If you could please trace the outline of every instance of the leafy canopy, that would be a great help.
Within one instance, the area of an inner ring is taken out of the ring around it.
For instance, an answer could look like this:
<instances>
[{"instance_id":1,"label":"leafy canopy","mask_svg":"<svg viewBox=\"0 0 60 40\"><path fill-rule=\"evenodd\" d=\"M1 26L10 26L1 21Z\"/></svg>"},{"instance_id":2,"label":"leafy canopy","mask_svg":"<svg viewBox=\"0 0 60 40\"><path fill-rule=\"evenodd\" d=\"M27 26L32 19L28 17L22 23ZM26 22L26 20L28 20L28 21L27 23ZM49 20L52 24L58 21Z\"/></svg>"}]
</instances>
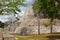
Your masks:
<instances>
[{"instance_id":1,"label":"leafy canopy","mask_svg":"<svg viewBox=\"0 0 60 40\"><path fill-rule=\"evenodd\" d=\"M0 0L0 14L5 14L9 13L10 14L14 13L15 15L16 11L19 11L20 13L20 9L18 7L22 6L20 5L26 5L22 2L24 2L24 0Z\"/></svg>"},{"instance_id":2,"label":"leafy canopy","mask_svg":"<svg viewBox=\"0 0 60 40\"><path fill-rule=\"evenodd\" d=\"M0 21L0 28L4 28L4 26L5 24Z\"/></svg>"},{"instance_id":3,"label":"leafy canopy","mask_svg":"<svg viewBox=\"0 0 60 40\"><path fill-rule=\"evenodd\" d=\"M33 8L36 12L37 10L37 13L41 12L43 9L47 15L48 13L48 17L51 18L55 17L55 18L59 17L57 16L60 15L58 12L60 9L60 1L58 0L36 0L35 5L34 3Z\"/></svg>"}]
</instances>

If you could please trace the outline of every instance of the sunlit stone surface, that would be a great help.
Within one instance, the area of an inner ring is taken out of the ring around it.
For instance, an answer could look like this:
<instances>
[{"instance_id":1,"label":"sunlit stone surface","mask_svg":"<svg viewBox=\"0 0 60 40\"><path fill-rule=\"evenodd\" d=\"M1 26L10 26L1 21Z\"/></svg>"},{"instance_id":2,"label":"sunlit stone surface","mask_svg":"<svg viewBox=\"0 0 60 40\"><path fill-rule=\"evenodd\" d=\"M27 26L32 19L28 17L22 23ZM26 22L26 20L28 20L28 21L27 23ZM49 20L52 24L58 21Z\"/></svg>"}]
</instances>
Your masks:
<instances>
[{"instance_id":1,"label":"sunlit stone surface","mask_svg":"<svg viewBox=\"0 0 60 40\"><path fill-rule=\"evenodd\" d=\"M11 31L9 32L14 32L15 33L24 35L24 33L27 34L37 34L38 32L38 24L37 19L34 15L34 13L32 7L33 6L29 7L26 11L25 9L24 14L22 18L20 18L20 20L8 26L6 30ZM45 22L49 19L45 18L47 19L40 19L40 33L50 33L50 25L49 27L45 27L44 25L44 21ZM53 30L51 31L56 32L60 32L60 21L59 20L55 20L56 24L55 22L55 25L53 25Z\"/></svg>"}]
</instances>

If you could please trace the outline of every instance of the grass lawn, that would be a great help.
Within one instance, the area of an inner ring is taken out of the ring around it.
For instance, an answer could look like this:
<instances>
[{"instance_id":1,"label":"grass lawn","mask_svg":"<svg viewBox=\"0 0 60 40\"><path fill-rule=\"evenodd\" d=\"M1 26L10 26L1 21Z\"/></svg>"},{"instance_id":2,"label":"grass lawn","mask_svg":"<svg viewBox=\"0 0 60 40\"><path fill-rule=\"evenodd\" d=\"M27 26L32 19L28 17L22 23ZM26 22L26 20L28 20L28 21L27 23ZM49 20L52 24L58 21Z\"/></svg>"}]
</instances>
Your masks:
<instances>
[{"instance_id":1,"label":"grass lawn","mask_svg":"<svg viewBox=\"0 0 60 40\"><path fill-rule=\"evenodd\" d=\"M17 35L15 38L17 39L15 40L48 40L50 38L60 38L60 34L42 34L40 35L33 35L21 36Z\"/></svg>"}]
</instances>

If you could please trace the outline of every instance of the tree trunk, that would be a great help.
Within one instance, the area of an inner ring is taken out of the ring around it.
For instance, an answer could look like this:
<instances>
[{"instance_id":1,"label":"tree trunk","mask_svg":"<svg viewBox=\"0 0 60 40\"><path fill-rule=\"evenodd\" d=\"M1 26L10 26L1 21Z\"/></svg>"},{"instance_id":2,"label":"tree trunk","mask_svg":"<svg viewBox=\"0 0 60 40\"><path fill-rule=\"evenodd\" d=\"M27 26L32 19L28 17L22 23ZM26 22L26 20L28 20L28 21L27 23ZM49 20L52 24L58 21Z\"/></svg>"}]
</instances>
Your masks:
<instances>
[{"instance_id":1,"label":"tree trunk","mask_svg":"<svg viewBox=\"0 0 60 40\"><path fill-rule=\"evenodd\" d=\"M38 26L38 35L40 35L40 25L39 14L37 14L37 18Z\"/></svg>"},{"instance_id":2,"label":"tree trunk","mask_svg":"<svg viewBox=\"0 0 60 40\"><path fill-rule=\"evenodd\" d=\"M52 31L53 23L53 19L52 17L51 22L50 33L54 33Z\"/></svg>"}]
</instances>

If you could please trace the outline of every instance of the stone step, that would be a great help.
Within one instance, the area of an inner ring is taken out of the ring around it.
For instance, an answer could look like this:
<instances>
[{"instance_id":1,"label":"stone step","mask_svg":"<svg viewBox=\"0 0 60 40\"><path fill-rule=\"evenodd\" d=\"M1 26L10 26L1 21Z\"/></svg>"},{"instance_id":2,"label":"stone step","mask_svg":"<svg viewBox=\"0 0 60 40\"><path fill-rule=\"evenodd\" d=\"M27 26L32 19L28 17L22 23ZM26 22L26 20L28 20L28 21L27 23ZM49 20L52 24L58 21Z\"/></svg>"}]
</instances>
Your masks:
<instances>
[{"instance_id":1,"label":"stone step","mask_svg":"<svg viewBox=\"0 0 60 40\"><path fill-rule=\"evenodd\" d=\"M4 39L5 40L15 40L14 36L13 35L5 34L3 35Z\"/></svg>"}]
</instances>

